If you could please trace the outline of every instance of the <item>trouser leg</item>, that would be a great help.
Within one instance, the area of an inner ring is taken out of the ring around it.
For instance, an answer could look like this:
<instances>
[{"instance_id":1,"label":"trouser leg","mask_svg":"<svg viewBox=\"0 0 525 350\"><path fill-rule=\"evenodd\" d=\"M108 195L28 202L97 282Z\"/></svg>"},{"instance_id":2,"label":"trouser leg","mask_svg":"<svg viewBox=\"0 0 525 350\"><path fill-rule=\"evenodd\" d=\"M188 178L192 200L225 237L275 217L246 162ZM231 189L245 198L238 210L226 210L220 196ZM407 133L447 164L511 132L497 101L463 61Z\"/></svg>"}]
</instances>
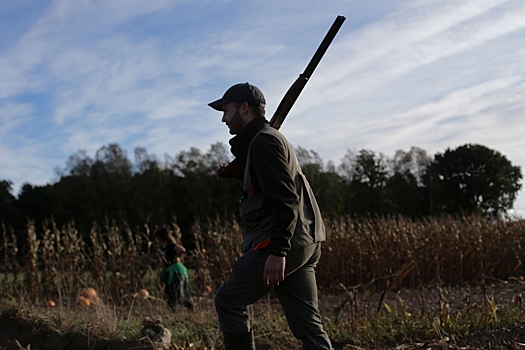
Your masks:
<instances>
[{"instance_id":1,"label":"trouser leg","mask_svg":"<svg viewBox=\"0 0 525 350\"><path fill-rule=\"evenodd\" d=\"M283 308L290 328L294 336L303 342L303 349L332 349L330 340L323 327L320 314L318 308L318 302L317 287L315 273L315 268L320 256L320 244L308 245L303 249L298 249L290 251L287 259L287 263L290 267L299 266L296 270L288 274L280 285L274 289L277 296Z\"/></svg>"},{"instance_id":2,"label":"trouser leg","mask_svg":"<svg viewBox=\"0 0 525 350\"><path fill-rule=\"evenodd\" d=\"M215 305L219 319L219 325L224 337L224 346L226 350L255 350L255 343L253 339L253 332L250 326L250 319L247 311L247 307L255 302L270 290L262 282L262 271L259 266L263 260L258 252L254 254L247 254L238 259L233 268L231 275L217 291L215 295ZM261 277L257 278L255 277L260 269Z\"/></svg>"},{"instance_id":3,"label":"trouser leg","mask_svg":"<svg viewBox=\"0 0 525 350\"><path fill-rule=\"evenodd\" d=\"M218 315L220 328L222 332L227 333L244 334L251 331L250 320L247 311L247 306L252 304L258 300L268 292L269 288L265 286L262 280L262 270L267 257L259 252L251 251L238 259L233 268L231 275L217 291L215 297L215 305Z\"/></svg>"},{"instance_id":4,"label":"trouser leg","mask_svg":"<svg viewBox=\"0 0 525 350\"><path fill-rule=\"evenodd\" d=\"M255 344L253 338L253 332L251 328L247 307L257 301L269 291L262 281L262 273L267 256L259 252L255 252L251 251L238 259L234 266L231 274L225 282L218 290L215 296L215 305L218 315L220 328L224 336L225 349L230 350L255 350Z\"/></svg>"},{"instance_id":5,"label":"trouser leg","mask_svg":"<svg viewBox=\"0 0 525 350\"><path fill-rule=\"evenodd\" d=\"M225 350L255 350L255 345L254 341L253 330L243 334L229 333L223 333L223 335Z\"/></svg>"},{"instance_id":6,"label":"trouser leg","mask_svg":"<svg viewBox=\"0 0 525 350\"><path fill-rule=\"evenodd\" d=\"M184 275L178 273L174 273L173 282L165 285L165 294L166 300L168 304L172 309L176 308L176 304L181 304L190 309L190 310L194 310L194 305L189 294L188 278Z\"/></svg>"},{"instance_id":7,"label":"trouser leg","mask_svg":"<svg viewBox=\"0 0 525 350\"><path fill-rule=\"evenodd\" d=\"M320 315L318 310L317 287L315 279L315 267L320 256L320 244L313 244L303 248L295 249L289 252L286 261L285 279L275 291L285 312L290 327L295 337L303 341L303 349L331 349L331 345L327 335L322 326ZM247 306L253 304L268 292L269 288L264 285L262 278L264 267L268 254L260 251L250 251L237 260L230 276L217 292L215 298L215 305L218 315L220 328L223 333L239 335L245 335L251 332L250 320L247 311Z\"/></svg>"},{"instance_id":8,"label":"trouser leg","mask_svg":"<svg viewBox=\"0 0 525 350\"><path fill-rule=\"evenodd\" d=\"M165 299L169 307L173 309L176 305L176 289L173 283L171 284L166 284L164 290L165 295Z\"/></svg>"},{"instance_id":9,"label":"trouser leg","mask_svg":"<svg viewBox=\"0 0 525 350\"><path fill-rule=\"evenodd\" d=\"M194 312L195 306L191 298L189 291L189 282L187 277L183 275L183 279L181 281L181 299L184 306L188 308Z\"/></svg>"}]
</instances>

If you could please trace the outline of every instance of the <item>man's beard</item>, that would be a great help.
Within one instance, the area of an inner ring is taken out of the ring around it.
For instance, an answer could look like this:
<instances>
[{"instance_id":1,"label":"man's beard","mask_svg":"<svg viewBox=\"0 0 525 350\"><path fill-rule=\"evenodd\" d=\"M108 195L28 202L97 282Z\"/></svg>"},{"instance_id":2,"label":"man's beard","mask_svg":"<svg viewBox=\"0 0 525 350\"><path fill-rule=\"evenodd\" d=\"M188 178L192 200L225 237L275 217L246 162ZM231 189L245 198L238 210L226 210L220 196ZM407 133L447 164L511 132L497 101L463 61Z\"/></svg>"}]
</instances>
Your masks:
<instances>
[{"instance_id":1,"label":"man's beard","mask_svg":"<svg viewBox=\"0 0 525 350\"><path fill-rule=\"evenodd\" d=\"M230 134L235 135L241 131L244 126L243 124L243 120L240 114L239 109L240 108L237 108L233 117L229 125L230 133Z\"/></svg>"}]
</instances>

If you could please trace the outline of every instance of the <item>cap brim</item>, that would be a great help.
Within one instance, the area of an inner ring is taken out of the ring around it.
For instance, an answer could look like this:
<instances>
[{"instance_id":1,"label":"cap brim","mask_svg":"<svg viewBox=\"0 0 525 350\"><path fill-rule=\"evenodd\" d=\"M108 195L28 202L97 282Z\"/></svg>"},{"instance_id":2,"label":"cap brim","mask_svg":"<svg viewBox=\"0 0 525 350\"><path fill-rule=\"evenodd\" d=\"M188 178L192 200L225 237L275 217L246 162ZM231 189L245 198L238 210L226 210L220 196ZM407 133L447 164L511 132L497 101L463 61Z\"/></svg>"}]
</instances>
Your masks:
<instances>
[{"instance_id":1,"label":"cap brim","mask_svg":"<svg viewBox=\"0 0 525 350\"><path fill-rule=\"evenodd\" d=\"M215 101L208 104L208 106L209 106L214 109L218 111L222 111L222 106L228 102L229 101L225 101L222 97L221 99Z\"/></svg>"}]
</instances>

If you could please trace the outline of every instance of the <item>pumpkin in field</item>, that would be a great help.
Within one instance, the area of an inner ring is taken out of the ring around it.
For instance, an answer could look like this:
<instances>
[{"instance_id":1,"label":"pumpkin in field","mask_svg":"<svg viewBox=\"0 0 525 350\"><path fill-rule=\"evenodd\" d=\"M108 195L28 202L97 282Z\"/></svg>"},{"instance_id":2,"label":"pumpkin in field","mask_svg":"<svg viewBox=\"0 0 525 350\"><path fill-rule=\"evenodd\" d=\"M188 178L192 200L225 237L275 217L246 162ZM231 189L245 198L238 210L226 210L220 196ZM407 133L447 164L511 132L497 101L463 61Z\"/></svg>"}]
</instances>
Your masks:
<instances>
[{"instance_id":1,"label":"pumpkin in field","mask_svg":"<svg viewBox=\"0 0 525 350\"><path fill-rule=\"evenodd\" d=\"M100 299L95 289L91 287L87 287L89 288L84 288L79 295L89 300L90 304L98 304L100 303Z\"/></svg>"},{"instance_id":2,"label":"pumpkin in field","mask_svg":"<svg viewBox=\"0 0 525 350\"><path fill-rule=\"evenodd\" d=\"M144 299L150 296L149 292L145 289L140 289L142 290L139 290L138 294L140 298Z\"/></svg>"},{"instance_id":3,"label":"pumpkin in field","mask_svg":"<svg viewBox=\"0 0 525 350\"><path fill-rule=\"evenodd\" d=\"M89 299L81 295L77 299L77 303L83 306L90 306L91 303Z\"/></svg>"},{"instance_id":4,"label":"pumpkin in field","mask_svg":"<svg viewBox=\"0 0 525 350\"><path fill-rule=\"evenodd\" d=\"M81 291L80 295L86 298L91 300L96 298L97 297L97 293L95 289L91 287L87 288L85 288Z\"/></svg>"}]
</instances>

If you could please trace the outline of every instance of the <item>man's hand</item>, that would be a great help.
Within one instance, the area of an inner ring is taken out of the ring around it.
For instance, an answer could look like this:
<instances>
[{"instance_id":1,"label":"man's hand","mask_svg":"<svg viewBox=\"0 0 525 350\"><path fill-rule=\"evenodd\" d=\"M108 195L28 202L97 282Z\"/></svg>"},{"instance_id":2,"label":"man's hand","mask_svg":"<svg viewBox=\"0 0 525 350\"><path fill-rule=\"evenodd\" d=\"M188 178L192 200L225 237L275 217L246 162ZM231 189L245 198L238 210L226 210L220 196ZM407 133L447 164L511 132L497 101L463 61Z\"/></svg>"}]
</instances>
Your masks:
<instances>
[{"instance_id":1,"label":"man's hand","mask_svg":"<svg viewBox=\"0 0 525 350\"><path fill-rule=\"evenodd\" d=\"M220 172L230 164L228 163L222 163L224 164L220 164L219 169L218 167L215 171L215 174L216 178L222 181L232 181L236 179L232 178L225 178L220 176Z\"/></svg>"},{"instance_id":2,"label":"man's hand","mask_svg":"<svg viewBox=\"0 0 525 350\"><path fill-rule=\"evenodd\" d=\"M285 257L281 257L272 255L269 255L266 261L263 276L263 280L266 286L271 287L278 286L280 282L284 280L284 273L286 261L285 262Z\"/></svg>"}]
</instances>

